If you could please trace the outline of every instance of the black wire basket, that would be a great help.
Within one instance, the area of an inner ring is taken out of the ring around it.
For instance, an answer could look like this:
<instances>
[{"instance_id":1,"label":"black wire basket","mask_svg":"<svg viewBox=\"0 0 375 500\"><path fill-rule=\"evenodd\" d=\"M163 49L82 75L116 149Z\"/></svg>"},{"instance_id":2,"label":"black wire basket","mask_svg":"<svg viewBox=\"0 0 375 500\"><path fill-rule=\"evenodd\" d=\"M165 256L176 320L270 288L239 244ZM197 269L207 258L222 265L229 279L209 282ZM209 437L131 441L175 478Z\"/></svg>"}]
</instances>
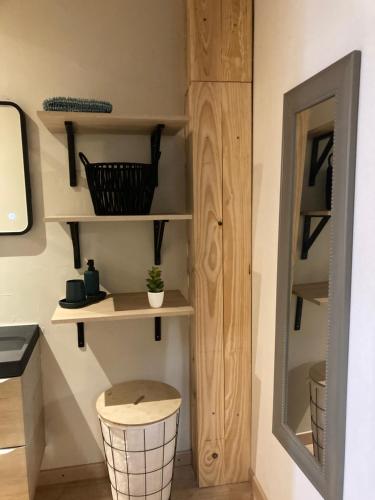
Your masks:
<instances>
[{"instance_id":1,"label":"black wire basket","mask_svg":"<svg viewBox=\"0 0 375 500\"><path fill-rule=\"evenodd\" d=\"M127 162L113 163L90 163L86 156L80 151L79 156L85 168L86 174L91 197L96 215L144 215L150 213L155 188L158 184L158 164L160 156L160 139L163 126L158 124L151 137L151 164Z\"/></svg>"}]
</instances>

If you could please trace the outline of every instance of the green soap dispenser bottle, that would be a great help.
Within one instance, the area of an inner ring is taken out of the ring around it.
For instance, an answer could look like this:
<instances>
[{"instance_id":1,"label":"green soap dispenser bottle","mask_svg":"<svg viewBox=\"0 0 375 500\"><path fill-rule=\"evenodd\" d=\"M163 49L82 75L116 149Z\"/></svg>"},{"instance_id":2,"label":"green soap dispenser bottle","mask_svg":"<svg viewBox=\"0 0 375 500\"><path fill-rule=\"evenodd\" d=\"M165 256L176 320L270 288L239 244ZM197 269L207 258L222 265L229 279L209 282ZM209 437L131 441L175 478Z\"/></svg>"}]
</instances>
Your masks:
<instances>
[{"instance_id":1,"label":"green soap dispenser bottle","mask_svg":"<svg viewBox=\"0 0 375 500\"><path fill-rule=\"evenodd\" d=\"M87 261L88 269L84 273L84 282L87 296L91 296L98 295L100 290L99 289L99 272L95 269L94 264L94 260L90 259Z\"/></svg>"}]
</instances>

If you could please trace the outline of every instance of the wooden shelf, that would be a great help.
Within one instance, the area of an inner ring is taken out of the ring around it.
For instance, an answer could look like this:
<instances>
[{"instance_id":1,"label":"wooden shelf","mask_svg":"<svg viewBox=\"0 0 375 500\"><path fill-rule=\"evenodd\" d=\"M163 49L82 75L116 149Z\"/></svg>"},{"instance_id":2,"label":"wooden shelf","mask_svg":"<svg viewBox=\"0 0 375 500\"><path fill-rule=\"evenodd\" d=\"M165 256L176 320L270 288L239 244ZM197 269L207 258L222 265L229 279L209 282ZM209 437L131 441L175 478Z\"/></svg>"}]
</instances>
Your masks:
<instances>
[{"instance_id":1,"label":"wooden shelf","mask_svg":"<svg viewBox=\"0 0 375 500\"><path fill-rule=\"evenodd\" d=\"M306 211L301 211L301 215L305 216L318 217L322 217L331 216L331 211L329 210L304 210Z\"/></svg>"},{"instance_id":2,"label":"wooden shelf","mask_svg":"<svg viewBox=\"0 0 375 500\"><path fill-rule=\"evenodd\" d=\"M335 123L334 121L330 121L328 122L308 131L308 135L310 138L312 137L321 135L334 131L335 127Z\"/></svg>"},{"instance_id":3,"label":"wooden shelf","mask_svg":"<svg viewBox=\"0 0 375 500\"><path fill-rule=\"evenodd\" d=\"M320 305L328 302L328 282L317 282L315 283L310 283L294 285L292 289L293 294L301 298L309 301L315 304Z\"/></svg>"},{"instance_id":4,"label":"wooden shelf","mask_svg":"<svg viewBox=\"0 0 375 500\"><path fill-rule=\"evenodd\" d=\"M110 113L65 112L53 111L38 111L37 114L39 118L50 132L55 133L66 133L65 122L72 122L74 125L74 133L94 133L129 134L150 135L157 124L165 124L163 135L174 135L184 128L188 122L188 117L183 115L179 116L148 116L114 115Z\"/></svg>"},{"instance_id":5,"label":"wooden shelf","mask_svg":"<svg viewBox=\"0 0 375 500\"><path fill-rule=\"evenodd\" d=\"M46 216L44 220L47 222L131 222L154 221L167 221L192 220L192 214L150 214L148 215L131 215L109 216L83 215L60 215Z\"/></svg>"},{"instance_id":6,"label":"wooden shelf","mask_svg":"<svg viewBox=\"0 0 375 500\"><path fill-rule=\"evenodd\" d=\"M109 296L104 300L98 303L79 309L65 309L58 306L55 311L51 320L53 324L76 323L84 323L97 321L118 320L161 317L193 315L194 311L180 291L174 290L165 292L165 296L164 303L162 308L154 309L149 306L147 292L114 294Z\"/></svg>"}]
</instances>

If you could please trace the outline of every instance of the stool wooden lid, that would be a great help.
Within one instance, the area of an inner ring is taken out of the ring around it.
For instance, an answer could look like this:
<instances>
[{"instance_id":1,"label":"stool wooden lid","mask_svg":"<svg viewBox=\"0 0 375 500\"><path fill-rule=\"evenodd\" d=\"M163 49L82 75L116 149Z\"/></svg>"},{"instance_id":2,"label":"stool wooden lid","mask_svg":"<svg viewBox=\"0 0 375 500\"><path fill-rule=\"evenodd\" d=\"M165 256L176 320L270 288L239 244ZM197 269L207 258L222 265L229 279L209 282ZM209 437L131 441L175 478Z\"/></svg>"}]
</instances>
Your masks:
<instances>
[{"instance_id":1,"label":"stool wooden lid","mask_svg":"<svg viewBox=\"0 0 375 500\"><path fill-rule=\"evenodd\" d=\"M106 422L115 426L141 426L151 424L165 419L175 413L179 408L181 404L181 395L176 389L167 384L155 381L143 380L137 380L115 385L100 395L96 404L97 414Z\"/></svg>"}]
</instances>

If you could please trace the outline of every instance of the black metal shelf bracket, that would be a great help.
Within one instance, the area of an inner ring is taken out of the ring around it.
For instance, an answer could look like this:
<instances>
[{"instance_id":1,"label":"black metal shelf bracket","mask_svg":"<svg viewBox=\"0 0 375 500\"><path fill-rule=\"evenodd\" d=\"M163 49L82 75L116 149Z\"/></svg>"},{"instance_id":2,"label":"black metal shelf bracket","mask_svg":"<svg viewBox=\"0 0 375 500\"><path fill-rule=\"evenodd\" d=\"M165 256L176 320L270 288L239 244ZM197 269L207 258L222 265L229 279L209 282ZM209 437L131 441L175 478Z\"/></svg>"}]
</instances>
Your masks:
<instances>
[{"instance_id":1,"label":"black metal shelf bracket","mask_svg":"<svg viewBox=\"0 0 375 500\"><path fill-rule=\"evenodd\" d=\"M317 215L304 215L303 236L301 254L301 259L303 260L307 259L309 250L317 238L320 234L330 218L329 214L325 216ZM311 219L314 217L321 217L321 220L318 224L314 231L310 235L311 225Z\"/></svg>"},{"instance_id":2,"label":"black metal shelf bracket","mask_svg":"<svg viewBox=\"0 0 375 500\"><path fill-rule=\"evenodd\" d=\"M155 317L154 324L155 322L155 341L161 341L161 317Z\"/></svg>"},{"instance_id":3,"label":"black metal shelf bracket","mask_svg":"<svg viewBox=\"0 0 375 500\"><path fill-rule=\"evenodd\" d=\"M71 236L73 248L74 262L74 268L77 269L81 268L81 258L80 249L79 228L79 223L77 222L68 222L67 224L69 225L70 229Z\"/></svg>"},{"instance_id":4,"label":"black metal shelf bracket","mask_svg":"<svg viewBox=\"0 0 375 500\"><path fill-rule=\"evenodd\" d=\"M78 322L77 325L77 331L78 347L81 348L85 347L85 342L84 323L82 322Z\"/></svg>"},{"instance_id":5,"label":"black metal shelf bracket","mask_svg":"<svg viewBox=\"0 0 375 500\"><path fill-rule=\"evenodd\" d=\"M69 181L71 187L77 186L76 160L75 146L75 142L74 129L73 122L69 121L64 121L67 138L68 153L69 165Z\"/></svg>"},{"instance_id":6,"label":"black metal shelf bracket","mask_svg":"<svg viewBox=\"0 0 375 500\"><path fill-rule=\"evenodd\" d=\"M295 319L294 330L298 331L301 329L302 307L303 309L303 298L298 296L297 295L296 308L295 315Z\"/></svg>"},{"instance_id":7,"label":"black metal shelf bracket","mask_svg":"<svg viewBox=\"0 0 375 500\"><path fill-rule=\"evenodd\" d=\"M164 235L165 223L170 222L167 220L156 220L158 221L154 221L154 261L155 265L160 265L161 263L161 249Z\"/></svg>"},{"instance_id":8,"label":"black metal shelf bracket","mask_svg":"<svg viewBox=\"0 0 375 500\"><path fill-rule=\"evenodd\" d=\"M165 127L165 124L158 124L153 131L151 135L151 163L153 167L154 171L155 179L155 186L158 187L158 165L161 154L160 148L160 144L162 132Z\"/></svg>"},{"instance_id":9,"label":"black metal shelf bracket","mask_svg":"<svg viewBox=\"0 0 375 500\"><path fill-rule=\"evenodd\" d=\"M312 142L311 159L310 163L309 182L309 186L314 186L315 184L316 176L318 175L319 171L328 157L330 153L333 146L334 136L334 132L332 131L320 135L313 138ZM322 141L326 141L328 138L328 141L325 146L322 152L319 155L320 144Z\"/></svg>"}]
</instances>

